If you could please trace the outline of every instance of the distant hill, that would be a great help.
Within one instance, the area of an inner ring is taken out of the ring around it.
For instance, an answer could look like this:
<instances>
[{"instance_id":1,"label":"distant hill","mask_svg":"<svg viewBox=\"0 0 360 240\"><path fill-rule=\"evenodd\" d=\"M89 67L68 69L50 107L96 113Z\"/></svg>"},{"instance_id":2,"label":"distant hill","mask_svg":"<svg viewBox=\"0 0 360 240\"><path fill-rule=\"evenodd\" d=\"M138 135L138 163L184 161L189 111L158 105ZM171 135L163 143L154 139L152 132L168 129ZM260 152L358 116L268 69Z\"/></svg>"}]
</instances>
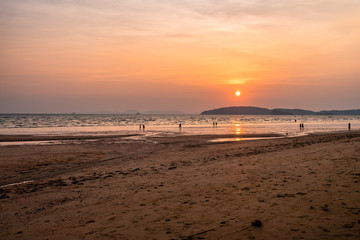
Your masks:
<instances>
[{"instance_id":1,"label":"distant hill","mask_svg":"<svg viewBox=\"0 0 360 240\"><path fill-rule=\"evenodd\" d=\"M283 115L313 115L317 114L313 111L300 109L275 109L273 110L272 111L272 112L276 111L282 113L287 113L285 114L280 114ZM275 115L280 115L278 114L272 114Z\"/></svg>"},{"instance_id":2,"label":"distant hill","mask_svg":"<svg viewBox=\"0 0 360 240\"><path fill-rule=\"evenodd\" d=\"M315 113L318 115L360 115L360 109L357 109L353 110L336 110L326 111L322 111Z\"/></svg>"},{"instance_id":3,"label":"distant hill","mask_svg":"<svg viewBox=\"0 0 360 240\"><path fill-rule=\"evenodd\" d=\"M282 108L272 109L263 108L248 106L239 106L235 107L227 107L210 110L204 111L200 115L360 115L360 109L352 110L341 110L321 111L317 112L308 110L298 109L286 109Z\"/></svg>"},{"instance_id":4,"label":"distant hill","mask_svg":"<svg viewBox=\"0 0 360 240\"><path fill-rule=\"evenodd\" d=\"M265 108L253 107L226 107L224 108L220 108L212 110L205 111L200 114L202 115L270 115L271 111L271 110Z\"/></svg>"}]
</instances>

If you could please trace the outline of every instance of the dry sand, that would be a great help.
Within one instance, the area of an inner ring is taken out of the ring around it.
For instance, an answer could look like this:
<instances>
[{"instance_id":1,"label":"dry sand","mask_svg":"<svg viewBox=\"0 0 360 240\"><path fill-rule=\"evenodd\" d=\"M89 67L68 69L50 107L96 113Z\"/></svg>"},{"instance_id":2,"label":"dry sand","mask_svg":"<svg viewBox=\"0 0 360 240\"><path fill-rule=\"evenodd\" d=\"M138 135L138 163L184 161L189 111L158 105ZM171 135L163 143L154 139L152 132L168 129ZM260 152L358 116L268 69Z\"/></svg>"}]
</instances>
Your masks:
<instances>
[{"instance_id":1,"label":"dry sand","mask_svg":"<svg viewBox=\"0 0 360 240\"><path fill-rule=\"evenodd\" d=\"M360 239L360 132L351 132L324 134L299 137L219 143L207 142L214 136L182 136L171 138L153 138L146 142L119 142L120 135L97 139L90 143L79 138L76 144L71 140L68 144L36 146L0 146L0 239ZM22 184L5 185L30 180Z\"/></svg>"}]
</instances>

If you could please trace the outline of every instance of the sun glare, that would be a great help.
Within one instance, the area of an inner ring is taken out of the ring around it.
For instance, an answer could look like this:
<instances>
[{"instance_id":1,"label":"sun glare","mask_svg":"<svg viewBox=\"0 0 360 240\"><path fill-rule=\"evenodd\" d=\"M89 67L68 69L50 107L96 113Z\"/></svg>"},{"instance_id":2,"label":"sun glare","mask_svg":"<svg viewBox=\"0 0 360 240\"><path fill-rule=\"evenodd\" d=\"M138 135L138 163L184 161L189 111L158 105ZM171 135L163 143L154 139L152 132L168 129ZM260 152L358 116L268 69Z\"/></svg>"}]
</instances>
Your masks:
<instances>
[{"instance_id":1,"label":"sun glare","mask_svg":"<svg viewBox=\"0 0 360 240\"><path fill-rule=\"evenodd\" d=\"M237 95L235 96L240 96L241 94L241 93L238 89L235 94Z\"/></svg>"}]
</instances>

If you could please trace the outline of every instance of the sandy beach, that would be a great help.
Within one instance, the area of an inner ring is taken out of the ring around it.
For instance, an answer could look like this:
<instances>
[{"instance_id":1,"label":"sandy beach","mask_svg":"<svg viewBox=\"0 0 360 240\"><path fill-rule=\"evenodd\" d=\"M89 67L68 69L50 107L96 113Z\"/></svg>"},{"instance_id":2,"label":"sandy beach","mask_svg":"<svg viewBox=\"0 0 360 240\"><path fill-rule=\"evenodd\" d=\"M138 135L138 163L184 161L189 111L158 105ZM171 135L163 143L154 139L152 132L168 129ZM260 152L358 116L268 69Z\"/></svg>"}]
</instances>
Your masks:
<instances>
[{"instance_id":1,"label":"sandy beach","mask_svg":"<svg viewBox=\"0 0 360 240\"><path fill-rule=\"evenodd\" d=\"M157 138L148 138L146 142L122 142L118 140L127 136L111 136L86 139L75 137L59 138L55 140L72 140L67 143L51 145L12 145L0 147L0 239L360 239L360 131L316 134L298 137L286 137L270 136L266 139L228 142L210 142L216 136L184 136ZM55 139L26 136L1 136L0 141L34 141Z\"/></svg>"}]
</instances>

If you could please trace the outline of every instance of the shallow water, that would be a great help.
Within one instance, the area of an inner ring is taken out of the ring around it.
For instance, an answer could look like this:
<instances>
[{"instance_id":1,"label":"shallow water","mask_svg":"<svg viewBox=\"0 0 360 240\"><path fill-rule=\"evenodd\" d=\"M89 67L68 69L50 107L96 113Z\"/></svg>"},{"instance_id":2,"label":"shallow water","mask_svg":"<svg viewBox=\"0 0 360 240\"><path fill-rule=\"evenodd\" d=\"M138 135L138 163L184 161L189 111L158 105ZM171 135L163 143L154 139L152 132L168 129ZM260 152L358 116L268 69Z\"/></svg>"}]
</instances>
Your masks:
<instances>
[{"instance_id":1,"label":"shallow water","mask_svg":"<svg viewBox=\"0 0 360 240\"><path fill-rule=\"evenodd\" d=\"M100 134L129 134L140 133L144 136L168 136L202 134L252 134L275 133L291 136L303 135L316 132L327 132L347 130L348 124L351 121L351 129L355 130L360 129L360 116L279 116L223 115L130 115L108 114L0 114L0 135L24 134L37 135L84 135L91 134L95 135ZM146 125L145 131L139 129L139 125ZM299 123L304 123L304 130L300 130ZM217 122L217 126L213 126L213 122ZM182 125L181 129L178 127L180 122Z\"/></svg>"}]
</instances>

